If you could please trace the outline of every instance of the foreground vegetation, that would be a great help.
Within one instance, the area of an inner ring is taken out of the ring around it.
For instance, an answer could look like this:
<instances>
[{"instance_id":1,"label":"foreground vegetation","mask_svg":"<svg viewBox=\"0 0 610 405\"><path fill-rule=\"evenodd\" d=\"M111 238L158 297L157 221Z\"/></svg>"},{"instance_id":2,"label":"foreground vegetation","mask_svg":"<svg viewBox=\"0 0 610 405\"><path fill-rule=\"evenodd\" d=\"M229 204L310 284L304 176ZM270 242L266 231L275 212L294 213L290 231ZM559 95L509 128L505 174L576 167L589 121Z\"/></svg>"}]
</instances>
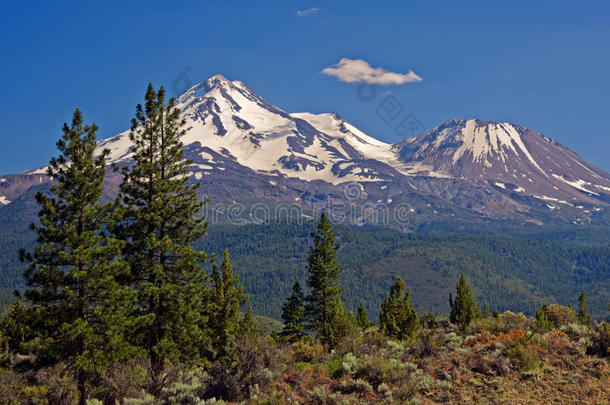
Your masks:
<instances>
[{"instance_id":1,"label":"foreground vegetation","mask_svg":"<svg viewBox=\"0 0 610 405\"><path fill-rule=\"evenodd\" d=\"M422 314L419 327L412 337L401 340L390 339L375 326L354 330L331 349L309 337L290 343L281 338L253 331L232 342L235 358L231 363L220 360L195 364L168 362L163 371L165 384L156 400L148 392L153 380L149 362L144 357L111 364L97 378L90 403L157 404L204 404L227 403L267 404L450 403L495 403L499 404L556 403L605 404L610 396L608 351L610 347L610 327L607 322L594 328L579 324L574 313L569 308L556 306L549 311L560 326L543 325L535 319L510 312L475 320L462 330L450 322L448 318ZM0 397L5 404L71 404L77 402L76 382L67 362L37 370L24 371L32 356L4 352L5 367L0 370Z\"/></svg>"}]
</instances>

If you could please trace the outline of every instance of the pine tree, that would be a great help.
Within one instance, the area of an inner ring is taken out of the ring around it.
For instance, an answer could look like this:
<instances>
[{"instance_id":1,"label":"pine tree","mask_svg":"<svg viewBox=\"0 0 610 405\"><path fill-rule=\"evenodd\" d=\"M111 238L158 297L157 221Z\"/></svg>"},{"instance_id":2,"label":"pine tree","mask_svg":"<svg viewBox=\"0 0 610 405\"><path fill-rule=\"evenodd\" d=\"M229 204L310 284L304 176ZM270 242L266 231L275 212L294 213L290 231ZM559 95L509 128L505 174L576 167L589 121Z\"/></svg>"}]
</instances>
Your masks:
<instances>
[{"instance_id":1,"label":"pine tree","mask_svg":"<svg viewBox=\"0 0 610 405\"><path fill-rule=\"evenodd\" d=\"M494 307L494 309L492 313L492 317L495 318L499 318L500 314L498 309L496 304Z\"/></svg>"},{"instance_id":2,"label":"pine tree","mask_svg":"<svg viewBox=\"0 0 610 405\"><path fill-rule=\"evenodd\" d=\"M190 361L198 358L209 339L204 315L207 309L206 286L209 279L200 264L206 260L206 254L195 250L191 244L206 233L207 223L200 215L202 204L195 193L200 183L190 184L187 168L191 162L183 159L182 144L179 139L185 132L183 128L184 122L171 97L166 104L163 86L156 92L150 83L145 95L145 104L137 106L130 133L134 165L123 169L123 178L117 203L121 210L121 222L112 228L114 233L127 243L123 253L131 268L131 278L127 281L137 293L137 310L134 314L135 328L133 335L136 343L146 351L149 357L153 376L152 393L156 395L162 387L160 378L167 358Z\"/></svg>"},{"instance_id":3,"label":"pine tree","mask_svg":"<svg viewBox=\"0 0 610 405\"><path fill-rule=\"evenodd\" d=\"M17 296L17 301L8 306L4 315L0 320L0 331L8 340L10 352L20 352L24 349L23 344L35 338L35 333L34 326L38 317L38 312L36 308L29 305L25 305L22 301L20 293L16 292Z\"/></svg>"},{"instance_id":4,"label":"pine tree","mask_svg":"<svg viewBox=\"0 0 610 405\"><path fill-rule=\"evenodd\" d=\"M371 324L365 309L362 301L360 301L359 304L357 311L356 320L357 325L363 330L367 329Z\"/></svg>"},{"instance_id":5,"label":"pine tree","mask_svg":"<svg viewBox=\"0 0 610 405\"><path fill-rule=\"evenodd\" d=\"M261 331L254 317L253 311L251 306L249 306L248 310L243 316L238 324L237 333L241 341L251 341L261 334Z\"/></svg>"},{"instance_id":6,"label":"pine tree","mask_svg":"<svg viewBox=\"0 0 610 405\"><path fill-rule=\"evenodd\" d=\"M486 318L489 317L489 309L488 304L485 300L482 311L482 318Z\"/></svg>"},{"instance_id":7,"label":"pine tree","mask_svg":"<svg viewBox=\"0 0 610 405\"><path fill-rule=\"evenodd\" d=\"M587 326L591 326L592 319L590 315L588 315L588 309L586 303L586 296L584 291L584 289L578 299L579 304L579 308L578 319L580 323Z\"/></svg>"},{"instance_id":8,"label":"pine tree","mask_svg":"<svg viewBox=\"0 0 610 405\"><path fill-rule=\"evenodd\" d=\"M470 289L463 274L462 274L456 286L456 294L455 301L450 294L449 301L451 310L450 313L450 318L451 322L463 328L464 328L473 320L481 318L481 310Z\"/></svg>"},{"instance_id":9,"label":"pine tree","mask_svg":"<svg viewBox=\"0 0 610 405\"><path fill-rule=\"evenodd\" d=\"M341 298L341 290L338 284L338 279L342 271L342 267L337 261L337 252L340 248L340 244L335 242L335 235L326 214L322 213L315 232L311 233L313 244L309 251L307 269L309 274L307 282L311 290L310 294L306 297L305 316L309 328L316 331L322 343L333 345L348 331L350 317Z\"/></svg>"},{"instance_id":10,"label":"pine tree","mask_svg":"<svg viewBox=\"0 0 610 405\"><path fill-rule=\"evenodd\" d=\"M536 327L541 331L547 331L552 330L555 326L552 321L549 320L547 314L547 305L542 305L536 312L535 316L536 320Z\"/></svg>"},{"instance_id":11,"label":"pine tree","mask_svg":"<svg viewBox=\"0 0 610 405\"><path fill-rule=\"evenodd\" d=\"M293 342L298 340L304 336L304 332L303 319L305 311L304 302L304 296L298 281L293 284L292 293L282 308L282 319L284 322L284 327L280 333L280 337L289 342Z\"/></svg>"},{"instance_id":12,"label":"pine tree","mask_svg":"<svg viewBox=\"0 0 610 405\"><path fill-rule=\"evenodd\" d=\"M31 326L39 337L40 344L37 348L37 361L42 365L64 361L73 366L80 395L80 404L85 404L88 397L91 378L107 364L129 354L129 348L123 340L123 329L127 324L123 315L129 311L131 301L128 289L119 287L116 278L127 273L128 269L123 261L115 258L121 253L121 242L104 234L108 208L100 204L103 183L106 171L105 160L110 151L106 150L94 158L96 125L84 125L80 111L75 109L71 126L64 124L62 137L57 143L59 157L51 159L47 173L57 181L51 188L51 196L37 193L36 200L41 207L39 214L40 225L30 225L39 237L33 253L20 252L22 260L30 264L24 275L30 288L25 293L26 301L33 306L37 318Z\"/></svg>"},{"instance_id":13,"label":"pine tree","mask_svg":"<svg viewBox=\"0 0 610 405\"><path fill-rule=\"evenodd\" d=\"M391 288L389 293L382 304L380 312L380 325L382 332L391 338L402 340L413 335L419 326L419 322L417 314L410 302L411 290L404 291L405 286L401 277L397 276L395 283Z\"/></svg>"},{"instance_id":14,"label":"pine tree","mask_svg":"<svg viewBox=\"0 0 610 405\"><path fill-rule=\"evenodd\" d=\"M230 355L231 351L231 341L238 331L240 318L240 314L239 310L241 306L245 305L248 300L248 295L244 293L243 288L239 283L239 277L233 275L232 266L230 262L228 249L224 248L224 261L222 262L220 275L215 265L213 268L212 278L214 286L212 293L212 300L213 310L210 319L213 346L217 354L216 357L221 357Z\"/></svg>"}]
</instances>

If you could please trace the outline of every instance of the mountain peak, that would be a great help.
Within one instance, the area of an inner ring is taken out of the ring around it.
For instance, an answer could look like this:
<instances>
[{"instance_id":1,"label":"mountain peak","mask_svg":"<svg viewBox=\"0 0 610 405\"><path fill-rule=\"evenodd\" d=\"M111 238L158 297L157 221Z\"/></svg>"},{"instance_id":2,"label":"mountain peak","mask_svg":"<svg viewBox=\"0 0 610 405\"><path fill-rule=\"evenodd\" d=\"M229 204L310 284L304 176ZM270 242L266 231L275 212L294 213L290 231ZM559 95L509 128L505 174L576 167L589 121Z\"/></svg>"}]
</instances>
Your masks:
<instances>
[{"instance_id":1,"label":"mountain peak","mask_svg":"<svg viewBox=\"0 0 610 405\"><path fill-rule=\"evenodd\" d=\"M219 86L226 87L232 87L233 83L221 74L216 74L205 81L205 84L206 90L210 91L211 90Z\"/></svg>"},{"instance_id":2,"label":"mountain peak","mask_svg":"<svg viewBox=\"0 0 610 405\"><path fill-rule=\"evenodd\" d=\"M528 149L528 144L532 144L532 138L540 135L521 127L507 122L487 121L476 119L455 119L446 122L440 126L420 137L407 140L403 143L410 146L403 150L403 158L419 160L434 156L435 162L440 158L439 153L443 155L445 170L450 166L463 167L466 163L479 165L483 168L489 168L498 163L505 164L516 159L524 159L535 169L542 171Z\"/></svg>"}]
</instances>

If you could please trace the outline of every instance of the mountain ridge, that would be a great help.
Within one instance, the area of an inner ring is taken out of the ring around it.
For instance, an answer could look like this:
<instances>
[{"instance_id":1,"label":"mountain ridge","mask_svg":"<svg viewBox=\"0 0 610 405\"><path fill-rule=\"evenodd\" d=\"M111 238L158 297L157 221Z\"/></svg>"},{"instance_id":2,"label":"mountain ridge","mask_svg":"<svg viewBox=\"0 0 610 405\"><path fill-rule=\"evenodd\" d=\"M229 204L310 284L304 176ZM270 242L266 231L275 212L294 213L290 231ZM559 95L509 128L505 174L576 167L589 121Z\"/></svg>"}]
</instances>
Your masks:
<instances>
[{"instance_id":1,"label":"mountain ridge","mask_svg":"<svg viewBox=\"0 0 610 405\"><path fill-rule=\"evenodd\" d=\"M589 163L561 144L528 128L509 123L471 119L452 119L420 136L392 144L381 141L361 130L337 113L289 113L271 104L241 81L231 81L220 74L195 85L175 99L186 121L186 133L182 139L186 157L193 162L189 170L193 181L202 182L202 193L216 200L235 200L230 193L251 200L261 199L321 206L330 198L351 203L396 205L405 203L415 215L424 213L449 217L467 212L482 218L512 218L543 223L553 217L569 222L591 222L592 216L610 206L610 175ZM9 204L31 187L49 181L43 168L0 177L0 206ZM110 162L120 166L130 163L129 130L99 141L98 153L105 148L110 149ZM355 183L360 190L355 199L344 190ZM109 176L108 185L117 186L118 176ZM318 197L313 199L306 198L309 193Z\"/></svg>"}]
</instances>

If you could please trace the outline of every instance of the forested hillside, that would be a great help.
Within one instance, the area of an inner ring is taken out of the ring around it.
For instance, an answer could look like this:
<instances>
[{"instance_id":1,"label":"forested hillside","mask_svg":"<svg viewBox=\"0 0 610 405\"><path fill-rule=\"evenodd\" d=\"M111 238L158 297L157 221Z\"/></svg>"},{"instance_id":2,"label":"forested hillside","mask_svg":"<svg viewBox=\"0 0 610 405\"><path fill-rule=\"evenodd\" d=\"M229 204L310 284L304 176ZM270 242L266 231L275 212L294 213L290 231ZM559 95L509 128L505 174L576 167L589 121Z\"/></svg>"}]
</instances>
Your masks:
<instances>
[{"instance_id":1,"label":"forested hillside","mask_svg":"<svg viewBox=\"0 0 610 405\"><path fill-rule=\"evenodd\" d=\"M520 235L512 237L443 232L403 233L379 227L360 228L337 226L337 234L343 245L338 255L346 268L341 281L345 288L344 296L350 309L356 309L359 299L364 301L367 311L375 314L395 275L400 275L413 291L412 301L418 310L429 310L439 314L448 312L447 296L462 271L474 285L476 296L488 300L491 306L533 314L540 304L549 303L574 304L581 290L586 289L593 317L606 317L607 298L610 287L610 246L603 243L603 234L590 231ZM249 294L255 312L279 319L281 303L289 293L294 280L304 281L306 259L312 223L283 223L262 225L212 225L206 236L197 243L197 247L220 255L225 246L230 248L235 269ZM13 291L24 286L22 276L23 267L18 260L18 249L32 244L34 236L24 224L10 223L11 214L0 216L4 231L1 236L0 302L4 305L13 300ZM10 205L2 208L6 212L12 209Z\"/></svg>"},{"instance_id":2,"label":"forested hillside","mask_svg":"<svg viewBox=\"0 0 610 405\"><path fill-rule=\"evenodd\" d=\"M340 260L345 267L341 282L344 287L344 297L350 309L355 310L360 299L364 302L368 313L376 313L388 289L398 274L413 291L412 301L418 310L428 310L440 314L449 312L447 297L462 272L472 281L477 298L488 300L490 306L533 314L540 304L549 303L574 304L582 289L587 290L592 314L596 317L606 317L607 297L610 287L610 247L606 245L591 246L573 243L553 243L533 238L515 238L458 234L402 233L382 228L359 228L336 226L337 235L343 246L339 253ZM306 258L312 224L283 224L267 225L223 226L211 227L208 234L197 246L220 255L225 245L231 250L235 270L250 296L255 312L278 318L281 303L289 294L294 281L304 282Z\"/></svg>"}]
</instances>

